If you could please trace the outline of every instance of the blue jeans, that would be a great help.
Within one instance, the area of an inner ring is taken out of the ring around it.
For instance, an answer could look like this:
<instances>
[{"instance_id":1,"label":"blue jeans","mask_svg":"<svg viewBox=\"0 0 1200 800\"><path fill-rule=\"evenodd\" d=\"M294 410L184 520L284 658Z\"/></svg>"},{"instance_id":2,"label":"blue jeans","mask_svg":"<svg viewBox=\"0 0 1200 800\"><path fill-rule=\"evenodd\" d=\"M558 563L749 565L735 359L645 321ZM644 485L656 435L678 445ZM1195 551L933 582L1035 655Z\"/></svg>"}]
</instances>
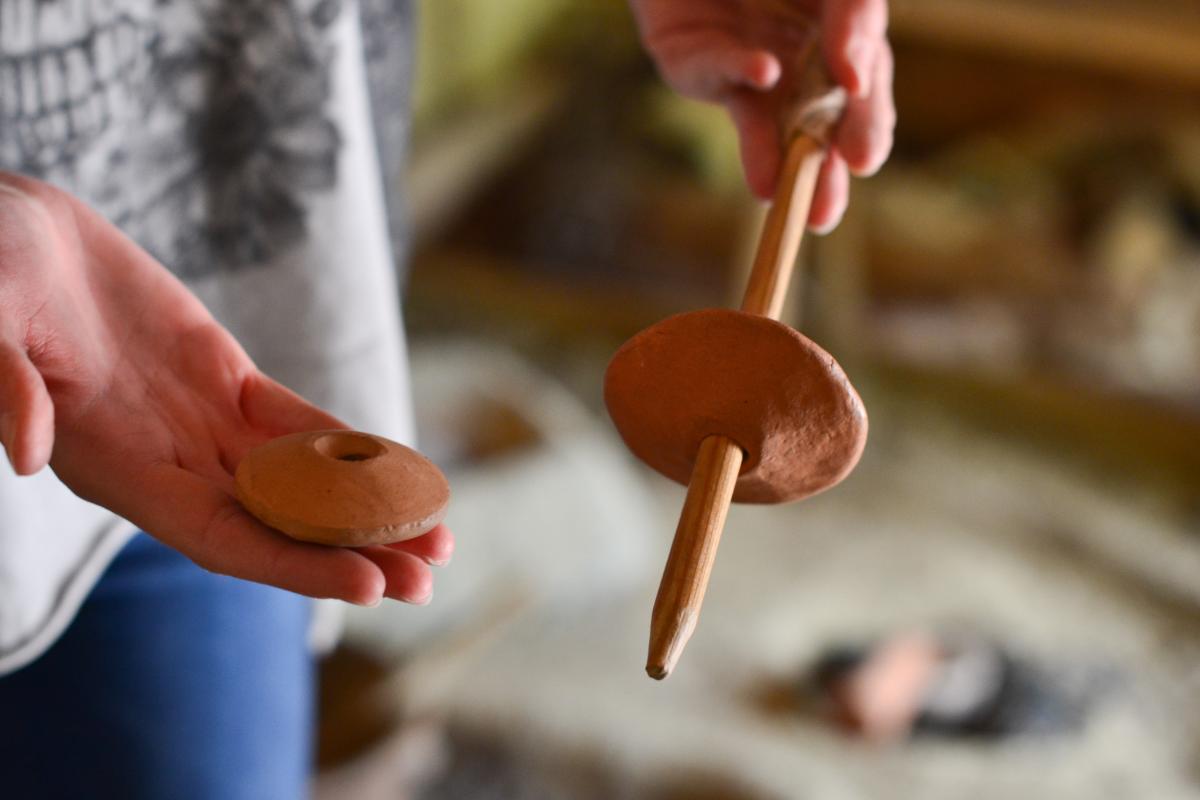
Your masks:
<instances>
[{"instance_id":1,"label":"blue jeans","mask_svg":"<svg viewBox=\"0 0 1200 800\"><path fill-rule=\"evenodd\" d=\"M290 593L208 573L145 534L138 534L118 555L61 639L38 660L0 680L0 796L17 800L116 798L123 800L292 800L307 796L313 733L313 663L307 644L312 602Z\"/></svg>"}]
</instances>

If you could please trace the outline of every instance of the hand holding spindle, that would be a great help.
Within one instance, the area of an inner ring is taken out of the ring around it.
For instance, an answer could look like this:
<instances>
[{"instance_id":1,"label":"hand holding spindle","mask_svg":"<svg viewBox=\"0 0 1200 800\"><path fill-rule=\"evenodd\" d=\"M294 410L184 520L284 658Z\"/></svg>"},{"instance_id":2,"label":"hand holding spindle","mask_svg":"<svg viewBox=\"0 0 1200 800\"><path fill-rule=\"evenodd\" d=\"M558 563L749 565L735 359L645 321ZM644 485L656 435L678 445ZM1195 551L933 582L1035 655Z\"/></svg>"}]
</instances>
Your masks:
<instances>
[{"instance_id":1,"label":"hand holding spindle","mask_svg":"<svg viewBox=\"0 0 1200 800\"><path fill-rule=\"evenodd\" d=\"M807 219L825 149L826 134L844 105L844 93L821 82L817 89L810 83L785 124L789 142L777 193L766 219L741 311L703 311L675 316L639 334L617 352L606 374L605 400L615 424L633 452L659 471L689 488L653 609L647 673L660 680L671 673L695 627L731 500L777 503L807 496L837 483L854 467L866 441L866 416L859 398L834 360L808 339L778 321Z\"/></svg>"}]
</instances>

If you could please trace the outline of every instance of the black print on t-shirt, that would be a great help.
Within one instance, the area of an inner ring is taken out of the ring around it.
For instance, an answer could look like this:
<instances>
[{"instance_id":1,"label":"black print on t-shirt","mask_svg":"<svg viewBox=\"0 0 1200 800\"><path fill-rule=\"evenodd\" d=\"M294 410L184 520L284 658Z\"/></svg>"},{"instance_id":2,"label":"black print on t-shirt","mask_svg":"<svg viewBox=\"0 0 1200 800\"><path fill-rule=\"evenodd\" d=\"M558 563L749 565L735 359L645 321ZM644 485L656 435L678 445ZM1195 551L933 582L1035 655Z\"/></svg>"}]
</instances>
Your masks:
<instances>
[{"instance_id":1,"label":"black print on t-shirt","mask_svg":"<svg viewBox=\"0 0 1200 800\"><path fill-rule=\"evenodd\" d=\"M0 0L0 167L46 179L82 196L180 276L192 278L264 264L305 239L308 216L306 198L336 186L341 136L329 110L334 52L329 30L341 12L343 0Z\"/></svg>"}]
</instances>

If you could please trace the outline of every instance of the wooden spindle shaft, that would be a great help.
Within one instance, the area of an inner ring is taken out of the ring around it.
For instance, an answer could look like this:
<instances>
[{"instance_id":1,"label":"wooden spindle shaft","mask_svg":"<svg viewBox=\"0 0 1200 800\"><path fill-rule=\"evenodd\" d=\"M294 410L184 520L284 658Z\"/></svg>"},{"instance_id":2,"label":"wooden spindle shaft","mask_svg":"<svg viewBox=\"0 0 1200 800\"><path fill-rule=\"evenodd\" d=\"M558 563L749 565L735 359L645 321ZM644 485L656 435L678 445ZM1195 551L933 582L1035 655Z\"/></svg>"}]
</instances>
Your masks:
<instances>
[{"instance_id":1,"label":"wooden spindle shaft","mask_svg":"<svg viewBox=\"0 0 1200 800\"><path fill-rule=\"evenodd\" d=\"M773 202L766 218L740 310L774 319L779 319L808 219L825 149L808 136L796 136L788 148Z\"/></svg>"},{"instance_id":2,"label":"wooden spindle shaft","mask_svg":"<svg viewBox=\"0 0 1200 800\"><path fill-rule=\"evenodd\" d=\"M668 676L674 668L695 628L744 455L740 445L723 436L713 435L701 441L680 518L653 609L647 673L658 681ZM807 222L825 148L803 134L793 139L788 148L773 203L766 218L741 310L778 320Z\"/></svg>"},{"instance_id":3,"label":"wooden spindle shaft","mask_svg":"<svg viewBox=\"0 0 1200 800\"><path fill-rule=\"evenodd\" d=\"M697 621L743 458L743 450L724 436L710 436L701 442L676 532L653 609L647 674L659 681L669 675L691 636Z\"/></svg>"}]
</instances>

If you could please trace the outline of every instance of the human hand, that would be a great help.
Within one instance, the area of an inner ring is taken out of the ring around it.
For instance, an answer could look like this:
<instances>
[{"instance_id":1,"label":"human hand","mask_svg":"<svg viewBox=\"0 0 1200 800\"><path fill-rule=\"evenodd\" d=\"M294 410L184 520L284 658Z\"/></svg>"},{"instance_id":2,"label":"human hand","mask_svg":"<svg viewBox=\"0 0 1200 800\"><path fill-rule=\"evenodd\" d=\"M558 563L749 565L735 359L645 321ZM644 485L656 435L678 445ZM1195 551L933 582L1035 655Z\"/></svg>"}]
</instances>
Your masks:
<instances>
[{"instance_id":1,"label":"human hand","mask_svg":"<svg viewBox=\"0 0 1200 800\"><path fill-rule=\"evenodd\" d=\"M773 195L780 171L783 149L778 125L782 106L788 99L778 90L809 42L814 24L820 24L820 49L832 78L848 92L848 103L824 162L808 220L810 228L822 234L835 228L848 202L850 174L868 177L880 168L890 152L895 121L892 91L893 59L886 37L887 0L630 0L644 43L668 84L684 95L725 105L738 131L743 165L750 188L765 200Z\"/></svg>"},{"instance_id":2,"label":"human hand","mask_svg":"<svg viewBox=\"0 0 1200 800\"><path fill-rule=\"evenodd\" d=\"M163 267L83 203L43 183L0 172L0 439L17 474L31 475L49 464L64 483L85 499L111 509L207 569L315 597L334 598L374 606L385 596L418 604L430 597L433 577L428 565L449 561L454 539L444 526L396 546L343 549L296 542L254 520L234 499L233 471L245 453L258 444L289 432L346 426L261 373L229 333L216 323L199 301Z\"/></svg>"}]
</instances>

